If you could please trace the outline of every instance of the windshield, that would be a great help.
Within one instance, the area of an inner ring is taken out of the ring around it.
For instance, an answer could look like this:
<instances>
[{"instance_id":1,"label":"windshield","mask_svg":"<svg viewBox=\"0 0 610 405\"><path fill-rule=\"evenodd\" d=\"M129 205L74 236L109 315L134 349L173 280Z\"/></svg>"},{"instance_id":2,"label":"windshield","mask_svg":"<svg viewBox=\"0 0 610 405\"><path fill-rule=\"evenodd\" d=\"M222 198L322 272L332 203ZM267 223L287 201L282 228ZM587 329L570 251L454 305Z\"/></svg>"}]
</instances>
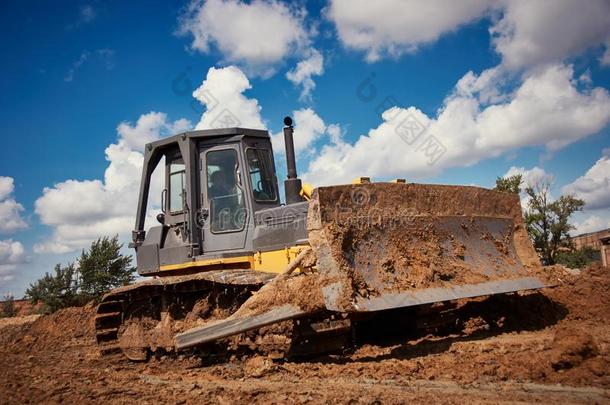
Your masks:
<instances>
[{"instance_id":1,"label":"windshield","mask_svg":"<svg viewBox=\"0 0 610 405\"><path fill-rule=\"evenodd\" d=\"M247 157L251 182L255 201L264 202L276 201L275 180L274 182L272 163L270 154L268 150L249 148L247 151Z\"/></svg>"}]
</instances>

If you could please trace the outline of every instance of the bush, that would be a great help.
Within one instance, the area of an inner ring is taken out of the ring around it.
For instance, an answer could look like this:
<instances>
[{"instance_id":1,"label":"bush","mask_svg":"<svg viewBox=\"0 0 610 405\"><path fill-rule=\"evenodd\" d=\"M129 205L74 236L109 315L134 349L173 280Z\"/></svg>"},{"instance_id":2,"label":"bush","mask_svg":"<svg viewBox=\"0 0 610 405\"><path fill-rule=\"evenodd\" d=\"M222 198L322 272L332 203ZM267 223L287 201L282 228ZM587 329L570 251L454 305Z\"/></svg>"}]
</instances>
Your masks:
<instances>
[{"instance_id":1,"label":"bush","mask_svg":"<svg viewBox=\"0 0 610 405\"><path fill-rule=\"evenodd\" d=\"M42 278L31 284L26 291L26 295L34 305L40 302L43 303L42 312L54 312L62 308L78 305L81 303L79 299L77 286L75 280L75 276L76 270L74 264L70 263L67 267L63 267L59 264L55 265L54 274L47 272Z\"/></svg>"},{"instance_id":2,"label":"bush","mask_svg":"<svg viewBox=\"0 0 610 405\"><path fill-rule=\"evenodd\" d=\"M82 252L78 260L78 266L73 264L63 267L59 264L55 265L54 273L46 273L41 279L30 285L26 292L26 297L30 299L33 304L43 303L42 312L54 312L65 307L82 305L91 300L98 300L103 294L112 289L132 282L135 278L135 268L131 266L132 257L119 254L122 246L118 241L118 235L112 238L104 237L92 242L90 249Z\"/></svg>"},{"instance_id":3,"label":"bush","mask_svg":"<svg viewBox=\"0 0 610 405\"><path fill-rule=\"evenodd\" d=\"M0 317L4 318L16 316L17 312L14 303L14 299L13 295L7 293L4 297L0 311Z\"/></svg>"},{"instance_id":4,"label":"bush","mask_svg":"<svg viewBox=\"0 0 610 405\"><path fill-rule=\"evenodd\" d=\"M567 252L559 252L556 257L556 262L570 268L583 268L587 266L591 263L597 260L597 254L595 250L590 247L586 246L580 249Z\"/></svg>"}]
</instances>

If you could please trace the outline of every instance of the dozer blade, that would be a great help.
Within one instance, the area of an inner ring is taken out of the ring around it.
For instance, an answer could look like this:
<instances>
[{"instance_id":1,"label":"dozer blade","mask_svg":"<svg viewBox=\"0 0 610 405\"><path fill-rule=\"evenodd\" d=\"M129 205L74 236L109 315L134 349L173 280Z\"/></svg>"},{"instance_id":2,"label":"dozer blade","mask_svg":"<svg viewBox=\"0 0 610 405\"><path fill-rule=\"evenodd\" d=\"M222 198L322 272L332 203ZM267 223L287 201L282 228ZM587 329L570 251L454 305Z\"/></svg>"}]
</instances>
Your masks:
<instances>
[{"instance_id":1,"label":"dozer blade","mask_svg":"<svg viewBox=\"0 0 610 405\"><path fill-rule=\"evenodd\" d=\"M367 312L486 295L541 288L546 285L535 276L540 267L539 261L524 228L518 196L475 187L411 184L380 183L317 188L314 193L308 213L309 239L317 259L317 268L324 280L321 286L326 308L333 311L346 312Z\"/></svg>"}]
</instances>

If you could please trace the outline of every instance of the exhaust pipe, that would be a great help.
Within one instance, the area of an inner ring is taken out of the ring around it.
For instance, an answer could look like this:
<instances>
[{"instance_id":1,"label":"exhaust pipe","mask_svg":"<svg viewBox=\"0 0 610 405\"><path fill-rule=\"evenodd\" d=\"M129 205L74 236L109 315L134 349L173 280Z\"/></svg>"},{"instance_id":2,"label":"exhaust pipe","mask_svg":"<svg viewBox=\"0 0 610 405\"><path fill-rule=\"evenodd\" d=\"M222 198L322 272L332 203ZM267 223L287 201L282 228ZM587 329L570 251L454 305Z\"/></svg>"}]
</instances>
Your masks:
<instances>
[{"instance_id":1,"label":"exhaust pipe","mask_svg":"<svg viewBox=\"0 0 610 405\"><path fill-rule=\"evenodd\" d=\"M304 201L300 194L302 186L302 182L297 176L295 153L294 148L292 119L288 116L284 118L284 128L283 128L285 144L285 150L287 165L287 178L284 182L286 204L292 204Z\"/></svg>"}]
</instances>

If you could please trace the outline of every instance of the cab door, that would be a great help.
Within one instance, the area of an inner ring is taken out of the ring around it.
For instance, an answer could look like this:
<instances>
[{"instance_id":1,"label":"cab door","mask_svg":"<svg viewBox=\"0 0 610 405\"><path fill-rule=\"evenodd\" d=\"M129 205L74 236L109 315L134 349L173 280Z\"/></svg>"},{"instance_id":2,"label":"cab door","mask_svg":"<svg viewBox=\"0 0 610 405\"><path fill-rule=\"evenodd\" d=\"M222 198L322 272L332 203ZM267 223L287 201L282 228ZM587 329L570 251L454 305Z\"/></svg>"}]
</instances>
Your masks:
<instances>
[{"instance_id":1,"label":"cab door","mask_svg":"<svg viewBox=\"0 0 610 405\"><path fill-rule=\"evenodd\" d=\"M236 143L217 145L203 146L200 152L201 170L201 187L202 209L201 222L203 237L203 255L241 250L245 248L250 218L245 181L241 164L243 160L241 148Z\"/></svg>"}]
</instances>

